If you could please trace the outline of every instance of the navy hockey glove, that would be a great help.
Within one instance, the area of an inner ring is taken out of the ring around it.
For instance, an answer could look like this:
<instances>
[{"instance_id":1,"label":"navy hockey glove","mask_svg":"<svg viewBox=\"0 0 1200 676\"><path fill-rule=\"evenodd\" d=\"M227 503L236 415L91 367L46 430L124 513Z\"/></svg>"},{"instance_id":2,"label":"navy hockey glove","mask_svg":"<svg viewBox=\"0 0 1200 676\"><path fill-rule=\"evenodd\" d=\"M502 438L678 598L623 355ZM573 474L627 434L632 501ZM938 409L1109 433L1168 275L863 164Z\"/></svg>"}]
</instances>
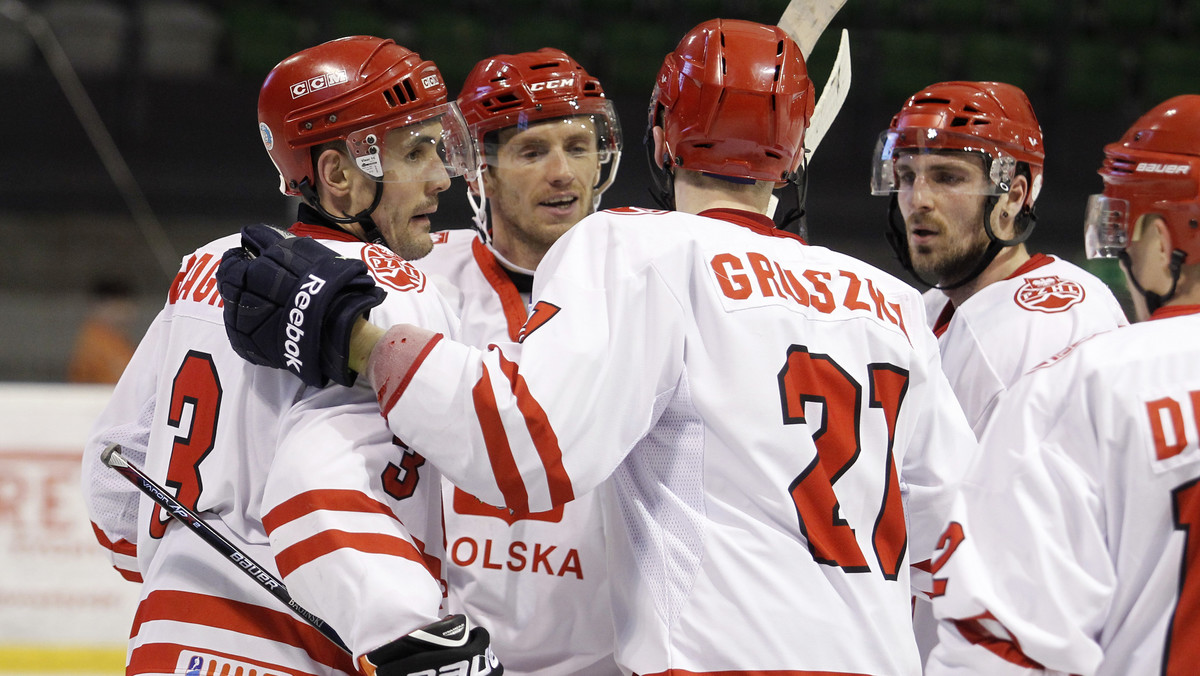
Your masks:
<instances>
[{"instance_id":1,"label":"navy hockey glove","mask_svg":"<svg viewBox=\"0 0 1200 676\"><path fill-rule=\"evenodd\" d=\"M348 366L350 334L356 320L383 301L386 292L376 286L364 263L340 256L314 239L294 236L265 225L251 225L242 229L242 246L226 251L217 272L227 334L234 351L251 363L289 370L310 386L324 386L331 379L337 384L352 386L357 376Z\"/></svg>"},{"instance_id":2,"label":"navy hockey glove","mask_svg":"<svg viewBox=\"0 0 1200 676\"><path fill-rule=\"evenodd\" d=\"M365 672L377 676L412 676L451 673L466 676L501 676L504 672L503 666L490 648L490 637L486 629L479 627L472 628L465 615L455 614L420 628L365 655L362 659L366 664Z\"/></svg>"}]
</instances>

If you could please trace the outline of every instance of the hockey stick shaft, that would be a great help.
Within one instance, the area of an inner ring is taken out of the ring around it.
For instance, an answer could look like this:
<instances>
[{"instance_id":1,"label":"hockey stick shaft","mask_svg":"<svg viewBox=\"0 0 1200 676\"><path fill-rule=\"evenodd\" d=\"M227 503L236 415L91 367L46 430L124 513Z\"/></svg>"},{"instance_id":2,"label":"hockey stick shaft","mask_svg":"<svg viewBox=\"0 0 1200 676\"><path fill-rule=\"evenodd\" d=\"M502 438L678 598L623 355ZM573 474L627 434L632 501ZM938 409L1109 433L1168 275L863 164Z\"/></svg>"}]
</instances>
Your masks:
<instances>
[{"instance_id":1,"label":"hockey stick shaft","mask_svg":"<svg viewBox=\"0 0 1200 676\"><path fill-rule=\"evenodd\" d=\"M139 468L121 455L119 444L113 443L106 447L101 456L102 462L122 475L167 512L169 516L178 520L214 549L234 564L245 574L283 603L297 615L348 654L353 654L335 631L323 620L305 609L291 597L284 584L224 536L206 523L193 511L173 497Z\"/></svg>"}]
</instances>

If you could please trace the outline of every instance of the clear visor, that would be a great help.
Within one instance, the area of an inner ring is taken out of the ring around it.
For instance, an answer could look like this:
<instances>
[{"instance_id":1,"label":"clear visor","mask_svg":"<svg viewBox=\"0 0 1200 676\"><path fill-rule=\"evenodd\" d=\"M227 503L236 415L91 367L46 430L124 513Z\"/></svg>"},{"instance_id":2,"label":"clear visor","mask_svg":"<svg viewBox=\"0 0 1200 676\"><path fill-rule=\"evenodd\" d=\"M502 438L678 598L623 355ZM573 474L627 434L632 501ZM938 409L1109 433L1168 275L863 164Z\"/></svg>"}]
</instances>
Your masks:
<instances>
[{"instance_id":1,"label":"clear visor","mask_svg":"<svg viewBox=\"0 0 1200 676\"><path fill-rule=\"evenodd\" d=\"M1101 258L1114 258L1127 247L1129 240L1129 202L1123 199L1108 197L1101 194L1095 194L1089 197L1085 220L1085 251L1088 259Z\"/></svg>"},{"instance_id":2,"label":"clear visor","mask_svg":"<svg viewBox=\"0 0 1200 676\"><path fill-rule=\"evenodd\" d=\"M415 114L394 119L382 124L348 134L346 138L348 151L358 167L374 180L382 182L425 182L443 180L449 177L463 176L473 181L478 171L479 161L466 124L456 104L451 102Z\"/></svg>"},{"instance_id":3,"label":"clear visor","mask_svg":"<svg viewBox=\"0 0 1200 676\"><path fill-rule=\"evenodd\" d=\"M932 128L907 128L900 130L889 130L882 133L877 143L872 164L871 191L873 195L886 195L911 189L919 182L930 189L955 191L962 194L997 195L1007 193L1016 174L1016 159L975 136Z\"/></svg>"},{"instance_id":4,"label":"clear visor","mask_svg":"<svg viewBox=\"0 0 1200 676\"><path fill-rule=\"evenodd\" d=\"M604 114L585 114L550 119L533 120L519 119L515 125L486 136L482 150L486 165L504 169L534 167L549 161L563 160L583 166L598 166L610 161L621 149L620 127Z\"/></svg>"}]
</instances>

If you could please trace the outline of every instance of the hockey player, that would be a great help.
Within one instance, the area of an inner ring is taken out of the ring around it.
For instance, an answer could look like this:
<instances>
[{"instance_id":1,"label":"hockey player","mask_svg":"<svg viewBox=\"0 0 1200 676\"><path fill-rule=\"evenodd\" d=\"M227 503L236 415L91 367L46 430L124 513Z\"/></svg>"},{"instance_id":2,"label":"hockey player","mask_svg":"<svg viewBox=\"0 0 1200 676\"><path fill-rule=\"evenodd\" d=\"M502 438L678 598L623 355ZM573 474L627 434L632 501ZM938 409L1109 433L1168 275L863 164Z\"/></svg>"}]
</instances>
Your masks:
<instances>
[{"instance_id":1,"label":"hockey player","mask_svg":"<svg viewBox=\"0 0 1200 676\"><path fill-rule=\"evenodd\" d=\"M223 252L239 240L232 235L202 246L184 260L164 306L139 346L84 450L84 492L98 539L112 550L115 567L144 586L130 640L127 674L260 673L296 675L406 674L415 666L477 662L480 673L503 673L488 649L486 631L465 626L461 615L438 621L442 602L439 474L418 455L394 444L365 381L353 387L314 389L281 372L247 364L228 345L215 273ZM409 321L453 334L457 325L451 308L401 255L414 257L430 250L429 217L452 176L474 170L473 145L435 65L389 40L359 36L329 42L288 57L267 76L259 96L259 126L264 144L281 176L283 192L304 198L292 232L326 241L356 273L357 297L332 300L320 281L337 282L323 270L306 285L306 305L290 318L292 343L323 340L318 329L304 322L304 312L365 312L381 322ZM284 579L296 601L334 628L354 653L347 656L184 527L179 526L97 457L108 442L122 443L126 455L262 565ZM346 370L323 371L332 381L352 386L357 378ZM325 248L312 239L298 238L294 253ZM297 364L311 374L323 372L319 363ZM444 643L425 643L430 633L448 637Z\"/></svg>"},{"instance_id":2,"label":"hockey player","mask_svg":"<svg viewBox=\"0 0 1200 676\"><path fill-rule=\"evenodd\" d=\"M651 101L649 148L678 212L628 208L594 213L563 235L538 266L532 311L518 342L482 351L410 324L383 330L360 320L352 346L351 367L369 375L392 430L479 498L521 512L546 510L595 488L603 510L619 664L624 672L647 675L804 673L914 675L921 672L910 621L910 562L930 557L959 475L976 444L940 368L935 338L923 324L920 296L911 287L858 260L806 244L765 217L771 192L803 171L802 140L813 107L813 91L797 46L778 26L717 19L694 28L664 60ZM234 250L227 253L221 276L258 275L262 304L238 312L274 314L259 330L230 329L235 341L249 341L276 366L285 367L279 339L284 310L307 271L306 264ZM343 317L326 317L323 330L339 337L352 327ZM279 240L265 251L283 254L292 243Z\"/></svg>"},{"instance_id":3,"label":"hockey player","mask_svg":"<svg viewBox=\"0 0 1200 676\"><path fill-rule=\"evenodd\" d=\"M925 295L928 321L939 338L943 367L975 432L981 432L997 395L1029 368L1083 337L1127 323L1118 302L1102 281L1077 266L1052 255L1029 253L1025 243L1036 225L1035 203L1042 186L1044 154L1041 129L1025 93L1012 85L990 82L947 82L931 85L910 97L880 137L873 161L872 193L891 196L889 240L904 267L930 289Z\"/></svg>"},{"instance_id":4,"label":"hockey player","mask_svg":"<svg viewBox=\"0 0 1200 676\"><path fill-rule=\"evenodd\" d=\"M600 196L614 179L621 148L619 120L599 81L561 50L547 48L513 55L503 54L482 60L469 73L457 102L482 155L482 169L469 194L476 213L475 228L436 232L434 249L416 265L431 277L451 283L447 298L458 299L457 312L462 326L459 341L484 349L491 343L516 341L526 320L534 269L550 246L577 221L593 212ZM445 570L451 608L490 628L494 647L504 658L507 673L552 676L614 676L620 673L612 658L614 635L607 588L601 516L592 493L545 512L517 513L491 506L446 482L443 495L448 548Z\"/></svg>"},{"instance_id":5,"label":"hockey player","mask_svg":"<svg viewBox=\"0 0 1200 676\"><path fill-rule=\"evenodd\" d=\"M1137 120L1118 142L1107 145L1101 169L1105 190L1090 200L1086 224L1088 256L1119 257L1144 322L1096 335L1055 356L1022 378L1001 399L982 439L983 453L966 481L935 569L941 595L933 600L942 638L930 658L929 675L1063 673L1084 675L1193 674L1200 663L1200 627L1196 622L1199 551L1190 529L1200 516L1200 342L1200 150L1200 95L1170 98Z\"/></svg>"},{"instance_id":6,"label":"hockey player","mask_svg":"<svg viewBox=\"0 0 1200 676\"><path fill-rule=\"evenodd\" d=\"M932 85L911 96L881 135L873 158L872 193L891 196L888 238L902 265L922 284L933 287L924 294L928 321L938 339L943 368L974 431L981 434L998 395L1033 366L1083 337L1127 323L1115 297L1102 281L1075 265L1051 255L1028 253L1025 243L1036 225L1035 203L1042 186L1044 151L1040 125L1024 92L1012 85L991 82L945 82ZM915 604L915 625L924 659L936 640L936 625L926 598Z\"/></svg>"}]
</instances>

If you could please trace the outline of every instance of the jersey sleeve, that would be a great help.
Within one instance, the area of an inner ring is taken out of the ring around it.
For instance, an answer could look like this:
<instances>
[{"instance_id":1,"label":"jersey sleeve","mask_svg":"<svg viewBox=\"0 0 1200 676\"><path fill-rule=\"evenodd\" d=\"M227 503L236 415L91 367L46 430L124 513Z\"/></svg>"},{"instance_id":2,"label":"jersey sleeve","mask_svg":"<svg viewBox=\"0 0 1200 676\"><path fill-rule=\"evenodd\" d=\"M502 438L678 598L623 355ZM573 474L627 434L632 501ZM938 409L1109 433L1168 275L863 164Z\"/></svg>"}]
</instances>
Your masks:
<instances>
[{"instance_id":1,"label":"jersey sleeve","mask_svg":"<svg viewBox=\"0 0 1200 676\"><path fill-rule=\"evenodd\" d=\"M916 567L912 577L913 591L929 593L933 586L926 572L951 509L953 500L968 467L979 453L978 443L942 369L936 340L928 328L918 327L912 331L913 346L923 360L921 377L912 379L917 386L908 398L920 411L905 446L909 449L900 468L906 495L911 560Z\"/></svg>"},{"instance_id":2,"label":"jersey sleeve","mask_svg":"<svg viewBox=\"0 0 1200 676\"><path fill-rule=\"evenodd\" d=\"M1093 673L1103 655L1097 639L1116 586L1116 574L1108 553L1100 481L1080 460L1095 446L1094 425L1084 410L1084 394L1070 372L1060 364L1033 372L1000 398L994 414L984 433L980 458L971 468L956 501L934 574L942 593L933 599L941 641L931 656L931 674L976 673L1010 673L986 667L1002 660L1007 671L1015 668L1035 672Z\"/></svg>"},{"instance_id":3,"label":"jersey sleeve","mask_svg":"<svg viewBox=\"0 0 1200 676\"><path fill-rule=\"evenodd\" d=\"M401 440L428 456L453 482L484 501L519 511L545 511L591 489L604 480L652 425L658 401L665 401L682 377L682 309L650 262L634 262L635 253L612 240L608 215L601 212L580 223L556 243L538 268L536 298L519 344L501 344L482 351L411 327L396 327L375 350L368 370L391 428Z\"/></svg>"},{"instance_id":4,"label":"jersey sleeve","mask_svg":"<svg viewBox=\"0 0 1200 676\"><path fill-rule=\"evenodd\" d=\"M280 422L281 436L263 496L263 521L280 575L297 601L337 628L357 657L438 618L442 596L439 474L416 453L394 444L372 396L363 387L310 389L304 399L289 409Z\"/></svg>"},{"instance_id":5,"label":"jersey sleeve","mask_svg":"<svg viewBox=\"0 0 1200 676\"><path fill-rule=\"evenodd\" d=\"M335 627L357 657L441 617L444 594L440 473L420 455L395 441L364 378L354 387L306 388L300 400L286 409L279 423L279 440L263 495L262 518L280 574L296 600ZM382 323L409 321L455 333L455 317L443 298L426 285L401 290L389 287L384 303L372 310L371 320Z\"/></svg>"},{"instance_id":6,"label":"jersey sleeve","mask_svg":"<svg viewBox=\"0 0 1200 676\"><path fill-rule=\"evenodd\" d=\"M112 397L93 426L83 452L81 478L83 495L95 535L100 544L108 551L113 566L127 580L142 582L137 560L138 506L142 493L124 477L101 462L101 454L110 443L120 443L122 455L139 466L144 467L155 408L157 369L167 337L167 311L165 308L151 324L114 389Z\"/></svg>"}]
</instances>

